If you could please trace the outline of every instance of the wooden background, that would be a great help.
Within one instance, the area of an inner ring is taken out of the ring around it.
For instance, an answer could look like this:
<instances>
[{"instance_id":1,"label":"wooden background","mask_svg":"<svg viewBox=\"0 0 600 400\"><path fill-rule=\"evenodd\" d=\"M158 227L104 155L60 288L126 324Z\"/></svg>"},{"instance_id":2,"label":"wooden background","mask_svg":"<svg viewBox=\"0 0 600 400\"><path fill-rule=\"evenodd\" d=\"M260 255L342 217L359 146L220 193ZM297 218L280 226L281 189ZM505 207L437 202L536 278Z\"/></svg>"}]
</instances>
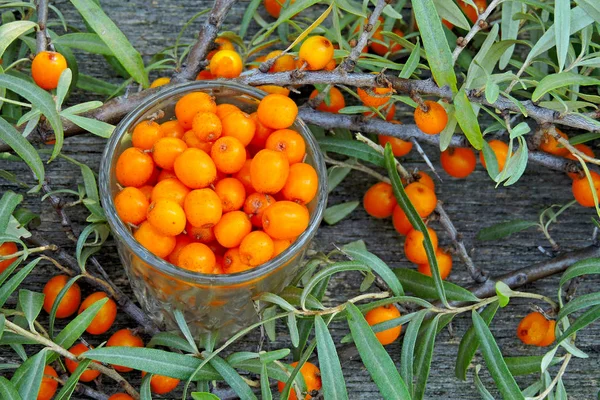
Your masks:
<instances>
[{"instance_id":1,"label":"wooden background","mask_svg":"<svg viewBox=\"0 0 600 400\"><path fill-rule=\"evenodd\" d=\"M564 204L572 199L569 178L564 174L530 166L521 180L514 186L496 188L481 166L466 181L449 178L439 167L439 151L426 146L426 151L439 170L443 182L436 179L436 191L458 229L464 236L468 248L475 247L473 258L476 264L495 276L543 260L547 257L536 248L541 245L550 248L541 233L531 230L497 242L476 242L475 236L479 229L494 223L516 218L536 220L539 212L552 204ZM154 53L172 44L181 27L196 12L212 5L212 1L136 0L101 0L104 9L147 60ZM393 228L390 220L376 220L369 217L360 206L347 218L335 226L322 225L315 241L322 250L330 250L333 243L342 244L362 238L371 251L395 268L415 268L403 258L402 241ZM469 370L467 383L454 379L454 365L459 341L470 320L467 315L455 319L451 327L438 335L426 399L479 399ZM599 344L595 339L600 332L600 327L595 325L578 335L578 346L591 357L587 360L573 359L565 377L565 383L570 399L594 399L598 392L597 372L600 366ZM499 312L491 327L505 356L542 355L543 349L523 345L516 337L515 330L520 319L529 312L530 302L518 299ZM590 218L594 215L593 210L574 206L567 211L550 230L563 251L590 245L593 228ZM42 223L38 231L51 242L74 251L74 244L65 237L54 212L47 202L41 204L37 195L27 195L24 205L41 214ZM63 153L85 163L97 172L105 142L91 134L66 140ZM373 399L381 397L360 361L343 362L344 373L351 399ZM350 176L330 194L329 205L361 199L366 187L376 182L371 177L353 171ZM78 168L59 159L46 166L52 189L74 188L82 181ZM357 294L359 278L342 274L333 279L327 293L327 303L336 304ZM97 257L115 281L127 293L131 293L111 238ZM80 72L117 83L122 82L107 67L102 58L78 53ZM43 261L22 287L39 291L46 281L58 271ZM555 297L559 276L527 286L523 289ZM463 265L456 260L449 281L465 286L472 283ZM227 29L237 30L248 1L241 1L234 9L227 20ZM52 2L62 11L69 22L81 27L81 20L67 0ZM116 324L108 334L97 337L85 337L95 346L104 341L119 327L134 327L125 315L119 315ZM2 167L31 182L31 175L25 164L2 162ZM85 224L86 211L82 207L70 209L69 214L80 231ZM403 162L408 167L428 170L414 150ZM251 335L230 350L255 350L257 335ZM343 322L333 325L334 340L339 341L349 330ZM0 362L16 361L14 352L7 347L0 347ZM595 290L596 281L588 279L579 286L578 293L583 294ZM272 349L287 345L288 339L282 328L278 342L265 344ZM0 181L1 191L12 190L25 194L25 190L7 181ZM394 360L399 363L400 343L386 347ZM105 378L99 386L108 393L114 392L113 383ZM439 226L434 225L443 246L451 244ZM186 35L191 40L197 32L200 22L195 22ZM76 93L70 102L93 99L88 95ZM398 115L404 122L412 122L407 110L400 110ZM133 372L126 375L135 385L139 385L139 373ZM517 379L522 388L533 382L533 377ZM491 390L490 377L484 369L481 375ZM165 398L180 398L179 392L173 392ZM82 289L86 296L92 289L84 285ZM482 363L482 358L477 354L475 362ZM47 317L43 311L41 317L43 324Z\"/></svg>"}]
</instances>

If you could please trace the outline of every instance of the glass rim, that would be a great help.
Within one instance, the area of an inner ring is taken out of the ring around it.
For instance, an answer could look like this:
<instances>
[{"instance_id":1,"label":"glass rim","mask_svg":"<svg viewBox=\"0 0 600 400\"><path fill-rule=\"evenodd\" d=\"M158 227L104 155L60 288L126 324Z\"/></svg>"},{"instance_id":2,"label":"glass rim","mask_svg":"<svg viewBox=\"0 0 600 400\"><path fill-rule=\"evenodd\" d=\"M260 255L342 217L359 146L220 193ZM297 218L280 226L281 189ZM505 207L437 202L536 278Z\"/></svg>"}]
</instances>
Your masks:
<instances>
[{"instance_id":1,"label":"glass rim","mask_svg":"<svg viewBox=\"0 0 600 400\"><path fill-rule=\"evenodd\" d=\"M305 140L314 160L314 164L318 177L318 186L315 209L310 218L308 227L289 247L276 257L261 265L246 271L230 274L205 274L184 269L176 266L148 251L134 238L132 233L117 215L111 190L111 186L117 182L111 182L111 162L115 152L123 136L128 133L129 129L148 109L158 102L165 101L172 97L197 90L225 88L234 90L259 100L265 97L267 93L250 86L238 83L215 80L216 81L197 81L175 85L150 97L124 117L116 127L105 147L101 161L99 177L100 197L101 203L105 211L106 217L116 241L123 241L136 256L160 272L172 277L194 284L220 286L242 284L266 276L294 258L314 236L322 220L328 197L326 168L324 158L314 136L307 126L300 118L296 118L294 125Z\"/></svg>"}]
</instances>

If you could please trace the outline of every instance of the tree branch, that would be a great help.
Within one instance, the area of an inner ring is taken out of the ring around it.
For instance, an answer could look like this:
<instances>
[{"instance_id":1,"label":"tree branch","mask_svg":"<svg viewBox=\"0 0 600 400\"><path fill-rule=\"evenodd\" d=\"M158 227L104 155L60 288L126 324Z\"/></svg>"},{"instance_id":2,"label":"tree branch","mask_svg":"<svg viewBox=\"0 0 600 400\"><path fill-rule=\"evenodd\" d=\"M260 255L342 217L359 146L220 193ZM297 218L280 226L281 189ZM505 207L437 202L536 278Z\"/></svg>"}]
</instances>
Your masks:
<instances>
[{"instance_id":1,"label":"tree branch","mask_svg":"<svg viewBox=\"0 0 600 400\"><path fill-rule=\"evenodd\" d=\"M487 27L488 25L486 21L493 11L500 3L503 0L493 0L482 14L480 14L477 20L473 25L470 30L464 38L459 38L457 41L457 45L452 54L454 63L457 60L460 54L476 34L481 30Z\"/></svg>"},{"instance_id":2,"label":"tree branch","mask_svg":"<svg viewBox=\"0 0 600 400\"><path fill-rule=\"evenodd\" d=\"M48 12L48 0L38 0L36 7L38 22L38 28L36 32L36 54L46 50L48 46L48 38L46 28L47 24Z\"/></svg>"}]
</instances>

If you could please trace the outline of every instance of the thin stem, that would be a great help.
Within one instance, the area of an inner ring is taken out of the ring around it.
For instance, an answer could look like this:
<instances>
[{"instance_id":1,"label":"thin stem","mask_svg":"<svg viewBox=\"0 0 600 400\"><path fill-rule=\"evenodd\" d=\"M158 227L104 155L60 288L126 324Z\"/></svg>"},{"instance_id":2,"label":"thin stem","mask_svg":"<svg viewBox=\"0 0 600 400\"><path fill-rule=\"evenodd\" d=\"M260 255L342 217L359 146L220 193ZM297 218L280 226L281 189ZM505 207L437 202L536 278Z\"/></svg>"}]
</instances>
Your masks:
<instances>
[{"instance_id":1,"label":"thin stem","mask_svg":"<svg viewBox=\"0 0 600 400\"><path fill-rule=\"evenodd\" d=\"M1 256L0 257L0 261L6 260L18 257L24 255L25 255L47 251L56 251L59 247L53 244L49 245L32 248L25 250L18 251L12 254Z\"/></svg>"},{"instance_id":2,"label":"thin stem","mask_svg":"<svg viewBox=\"0 0 600 400\"><path fill-rule=\"evenodd\" d=\"M355 170L365 173L374 177L380 181L390 183L389 178L364 165L357 162L356 164L352 164L340 161L333 159L326 155L324 157L326 163L329 164L345 168L349 168Z\"/></svg>"},{"instance_id":3,"label":"thin stem","mask_svg":"<svg viewBox=\"0 0 600 400\"><path fill-rule=\"evenodd\" d=\"M307 316L326 315L336 314L346 309L348 303L355 303L363 300L374 299L382 299L390 297L390 293L386 291L387 292L369 293L360 295L350 299L340 305L322 310L308 310L304 306L302 310L294 310L293 312L299 315Z\"/></svg>"},{"instance_id":4,"label":"thin stem","mask_svg":"<svg viewBox=\"0 0 600 400\"><path fill-rule=\"evenodd\" d=\"M21 102L16 100L9 99L5 97L0 96L0 102L4 102L28 108L32 108L32 105L28 103Z\"/></svg>"},{"instance_id":5,"label":"thin stem","mask_svg":"<svg viewBox=\"0 0 600 400\"><path fill-rule=\"evenodd\" d=\"M532 400L542 400L546 398L552 391L564 374L569 363L572 357L572 353L567 353L564 358L563 363L557 374L548 387L539 395L533 398Z\"/></svg>"}]
</instances>

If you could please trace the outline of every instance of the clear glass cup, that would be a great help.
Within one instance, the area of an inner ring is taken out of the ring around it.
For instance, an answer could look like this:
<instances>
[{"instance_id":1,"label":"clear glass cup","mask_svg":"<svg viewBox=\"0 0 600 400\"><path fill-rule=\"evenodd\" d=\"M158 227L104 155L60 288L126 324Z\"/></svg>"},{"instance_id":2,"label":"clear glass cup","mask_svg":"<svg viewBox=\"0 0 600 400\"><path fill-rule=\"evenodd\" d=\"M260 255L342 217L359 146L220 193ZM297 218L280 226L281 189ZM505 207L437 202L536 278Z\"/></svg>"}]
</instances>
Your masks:
<instances>
[{"instance_id":1,"label":"clear glass cup","mask_svg":"<svg viewBox=\"0 0 600 400\"><path fill-rule=\"evenodd\" d=\"M302 265L304 255L322 219L327 200L327 174L324 160L316 141L307 126L298 118L292 128L304 137L306 144L306 161L315 168L319 177L319 187L316 197L307 205L311 216L308 227L289 248L268 262L248 271L225 275L213 275L197 273L180 268L154 255L141 246L134 238L130 228L121 221L116 212L113 199L120 189L115 176L115 168L118 157L123 151L131 146L131 132L138 123L152 116L162 115L156 122L163 122L173 118L176 101L186 94L198 91L209 93L215 97L217 104L230 103L249 113L254 112L265 93L249 86L219 81L199 81L168 88L149 99L126 116L116 128L105 149L101 163L99 181L101 201L117 244L119 255L134 292L142 307L158 324L174 330L177 326L173 312L177 309L181 310L193 333L198 334L210 331L218 331L221 337L226 337L257 321L258 317L253 300L259 294L265 292L277 293L287 286Z\"/></svg>"}]
</instances>

